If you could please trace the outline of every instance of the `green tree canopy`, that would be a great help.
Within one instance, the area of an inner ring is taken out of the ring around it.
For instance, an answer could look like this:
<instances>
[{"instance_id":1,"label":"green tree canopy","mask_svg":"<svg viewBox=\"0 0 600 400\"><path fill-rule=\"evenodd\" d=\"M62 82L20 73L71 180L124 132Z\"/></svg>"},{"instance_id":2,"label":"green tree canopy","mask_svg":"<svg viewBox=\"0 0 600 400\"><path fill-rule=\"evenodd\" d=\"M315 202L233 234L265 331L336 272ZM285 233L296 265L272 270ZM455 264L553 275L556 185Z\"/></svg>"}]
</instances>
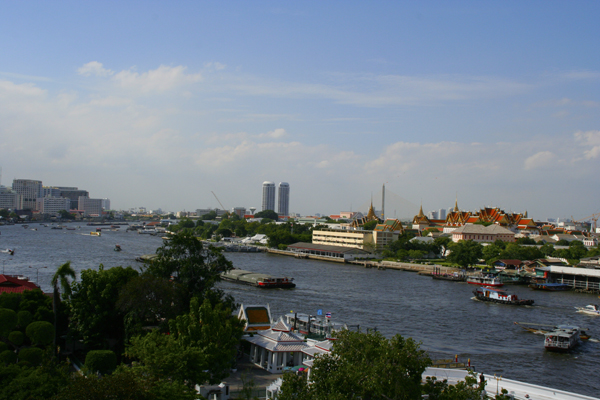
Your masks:
<instances>
[{"instance_id":1,"label":"green tree canopy","mask_svg":"<svg viewBox=\"0 0 600 400\"><path fill-rule=\"evenodd\" d=\"M419 344L410 338L406 339L398 334L389 340L378 332L368 333L341 331L330 354L320 356L315 359L311 373L311 384L305 388L301 398L309 400L332 399L419 399L421 395L421 376L425 369L431 362L425 351L419 348ZM284 381L279 399L284 400L299 398L294 395L293 390L302 388L292 374L284 376Z\"/></svg>"},{"instance_id":2,"label":"green tree canopy","mask_svg":"<svg viewBox=\"0 0 600 400\"><path fill-rule=\"evenodd\" d=\"M69 303L71 316L69 325L71 334L77 339L81 339L85 345L92 349L122 349L124 344L124 313L119 310L116 305L120 289L130 280L138 276L138 272L132 268L115 267L105 270L101 264L97 271L89 269L81 272L81 281L72 284L72 292Z\"/></svg>"},{"instance_id":3,"label":"green tree canopy","mask_svg":"<svg viewBox=\"0 0 600 400\"><path fill-rule=\"evenodd\" d=\"M447 259L452 262L457 264L465 268L471 265L475 265L482 256L483 246L480 244L472 240L463 240L456 243L453 243L450 247L451 252L448 256Z\"/></svg>"},{"instance_id":4,"label":"green tree canopy","mask_svg":"<svg viewBox=\"0 0 600 400\"><path fill-rule=\"evenodd\" d=\"M278 215L275 211L271 210L262 210L264 211L257 212L254 217L257 218L267 218L274 221L278 221Z\"/></svg>"},{"instance_id":5,"label":"green tree canopy","mask_svg":"<svg viewBox=\"0 0 600 400\"><path fill-rule=\"evenodd\" d=\"M210 383L215 384L228 376L237 352L237 347L243 331L243 326L241 321L231 315L231 310L220 303L214 307L207 298L201 306L197 298L192 298L190 306L190 313L178 316L175 320L170 321L170 333L166 334L156 330L145 336L139 336L132 339L125 353L130 357L137 358L148 373L159 378L172 380L185 383L191 388L196 384Z\"/></svg>"},{"instance_id":6,"label":"green tree canopy","mask_svg":"<svg viewBox=\"0 0 600 400\"><path fill-rule=\"evenodd\" d=\"M214 288L215 283L220 280L220 274L233 268L232 264L223 255L221 249L211 246L206 246L192 234L188 232L182 232L171 236L156 252L157 256L147 267L146 271L155 276L170 279L184 288L182 299L185 305L189 305L192 297L199 297L203 299L208 296L215 296L210 291L218 293L219 297L223 294Z\"/></svg>"}]
</instances>

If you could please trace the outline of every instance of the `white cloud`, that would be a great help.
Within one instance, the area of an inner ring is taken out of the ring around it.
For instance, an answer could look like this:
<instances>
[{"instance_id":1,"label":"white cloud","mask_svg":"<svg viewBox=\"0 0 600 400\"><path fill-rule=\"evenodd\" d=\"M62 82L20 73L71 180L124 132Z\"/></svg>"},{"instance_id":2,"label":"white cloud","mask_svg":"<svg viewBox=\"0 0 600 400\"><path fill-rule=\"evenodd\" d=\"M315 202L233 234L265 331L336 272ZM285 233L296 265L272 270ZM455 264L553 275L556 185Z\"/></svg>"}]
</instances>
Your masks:
<instances>
[{"instance_id":1,"label":"white cloud","mask_svg":"<svg viewBox=\"0 0 600 400\"><path fill-rule=\"evenodd\" d=\"M159 68L141 73L135 71L135 69L125 70L114 75L113 80L123 88L136 90L143 93L154 92L163 92L187 85L199 82L203 79L201 73L191 74L186 74L186 67L182 66L170 67L162 65Z\"/></svg>"},{"instance_id":2,"label":"white cloud","mask_svg":"<svg viewBox=\"0 0 600 400\"><path fill-rule=\"evenodd\" d=\"M548 151L541 151L527 158L524 162L524 166L525 170L529 170L533 169L542 168L551 165L555 158L555 156L552 152Z\"/></svg>"},{"instance_id":3,"label":"white cloud","mask_svg":"<svg viewBox=\"0 0 600 400\"><path fill-rule=\"evenodd\" d=\"M77 70L79 74L87 77L92 76L104 77L113 75L114 71L104 68L102 63L96 61L92 61L84 65Z\"/></svg>"},{"instance_id":4,"label":"white cloud","mask_svg":"<svg viewBox=\"0 0 600 400\"><path fill-rule=\"evenodd\" d=\"M584 159L594 159L600 157L600 131L587 131L585 132L579 131L574 134L575 139L579 142L585 147L584 154Z\"/></svg>"},{"instance_id":5,"label":"white cloud","mask_svg":"<svg viewBox=\"0 0 600 400\"><path fill-rule=\"evenodd\" d=\"M257 135L257 137L262 138L270 138L275 139L282 138L288 135L285 129L279 128L272 131L265 133Z\"/></svg>"}]
</instances>

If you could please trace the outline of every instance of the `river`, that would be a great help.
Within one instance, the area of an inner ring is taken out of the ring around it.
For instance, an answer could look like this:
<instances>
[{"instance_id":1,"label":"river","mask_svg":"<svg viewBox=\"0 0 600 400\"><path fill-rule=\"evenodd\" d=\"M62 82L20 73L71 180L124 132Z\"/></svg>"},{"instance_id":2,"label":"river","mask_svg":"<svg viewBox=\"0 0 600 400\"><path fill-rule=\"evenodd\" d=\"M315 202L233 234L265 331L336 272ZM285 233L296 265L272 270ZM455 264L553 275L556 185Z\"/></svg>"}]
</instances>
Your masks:
<instances>
[{"instance_id":1,"label":"river","mask_svg":"<svg viewBox=\"0 0 600 400\"><path fill-rule=\"evenodd\" d=\"M460 361L470 361L477 371L522 381L593 396L600 394L599 378L600 343L595 340L584 342L568 355L544 351L543 337L523 331L515 322L550 324L575 324L589 331L593 338L600 338L600 318L576 313L574 307L600 302L596 296L572 292L552 293L532 290L522 286L507 286L508 290L523 298L536 300L533 306L512 306L484 303L472 299L473 285L437 280L406 271L367 269L359 266L302 259L262 253L225 253L237 268L294 278L298 287L291 290L266 290L225 282L218 285L232 295L239 304L269 304L273 317L292 311L308 313L331 312L335 321L361 325L361 329L375 328L388 337L398 334L416 339L435 358L453 358L457 354ZM162 243L161 238L124 231L124 227L116 232L103 230L101 237L90 236L91 227L74 223L69 226L81 226L76 230L56 230L33 223L26 229L19 225L0 227L0 249L15 249L15 255L0 254L0 260L6 274L25 275L38 282L44 291L51 291L50 279L57 266L70 260L76 271L97 267L101 263L107 268L120 265L139 267L134 257L154 252ZM120 244L124 251L113 252L115 244Z\"/></svg>"}]
</instances>

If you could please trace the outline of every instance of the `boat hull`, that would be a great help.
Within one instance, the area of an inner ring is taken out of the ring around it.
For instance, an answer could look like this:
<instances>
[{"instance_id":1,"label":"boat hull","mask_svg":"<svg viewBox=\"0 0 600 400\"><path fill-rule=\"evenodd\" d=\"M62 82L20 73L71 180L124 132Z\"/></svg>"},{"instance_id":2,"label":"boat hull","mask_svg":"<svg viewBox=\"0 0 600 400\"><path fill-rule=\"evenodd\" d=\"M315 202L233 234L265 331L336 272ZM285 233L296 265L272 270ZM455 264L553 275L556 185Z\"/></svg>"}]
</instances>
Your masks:
<instances>
[{"instance_id":1,"label":"boat hull","mask_svg":"<svg viewBox=\"0 0 600 400\"><path fill-rule=\"evenodd\" d=\"M513 305L532 305L534 304L534 300L522 300L510 301L499 299L490 298L480 294L475 291L473 293L477 299L477 300L490 302L502 304Z\"/></svg>"}]
</instances>

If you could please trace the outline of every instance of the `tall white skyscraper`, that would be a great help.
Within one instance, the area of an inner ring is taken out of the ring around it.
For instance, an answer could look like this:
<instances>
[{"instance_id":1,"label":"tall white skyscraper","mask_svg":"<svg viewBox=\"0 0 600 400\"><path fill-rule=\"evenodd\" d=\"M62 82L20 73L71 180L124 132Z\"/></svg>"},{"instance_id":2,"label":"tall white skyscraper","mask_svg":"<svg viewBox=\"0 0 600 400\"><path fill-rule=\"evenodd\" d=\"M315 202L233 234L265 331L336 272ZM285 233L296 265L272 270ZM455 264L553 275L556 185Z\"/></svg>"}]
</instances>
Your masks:
<instances>
[{"instance_id":1,"label":"tall white skyscraper","mask_svg":"<svg viewBox=\"0 0 600 400\"><path fill-rule=\"evenodd\" d=\"M280 182L278 189L278 207L277 212L279 216L289 216L289 201L290 187L287 182Z\"/></svg>"},{"instance_id":2,"label":"tall white skyscraper","mask_svg":"<svg viewBox=\"0 0 600 400\"><path fill-rule=\"evenodd\" d=\"M263 184L262 207L262 211L269 210L275 211L275 182L265 181Z\"/></svg>"}]
</instances>

